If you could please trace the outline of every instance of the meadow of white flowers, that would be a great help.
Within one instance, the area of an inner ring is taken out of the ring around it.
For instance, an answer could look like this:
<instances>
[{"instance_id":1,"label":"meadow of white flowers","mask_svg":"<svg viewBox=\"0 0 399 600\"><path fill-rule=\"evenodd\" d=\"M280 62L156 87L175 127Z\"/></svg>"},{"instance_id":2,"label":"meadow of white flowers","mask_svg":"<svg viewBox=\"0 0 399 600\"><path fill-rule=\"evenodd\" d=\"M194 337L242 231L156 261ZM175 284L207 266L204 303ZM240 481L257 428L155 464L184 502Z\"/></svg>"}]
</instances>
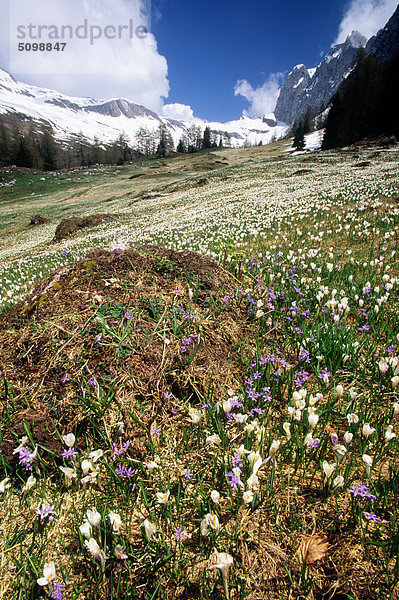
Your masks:
<instances>
[{"instance_id":1,"label":"meadow of white flowers","mask_svg":"<svg viewBox=\"0 0 399 600\"><path fill-rule=\"evenodd\" d=\"M353 598L392 598L399 579L397 489L398 476L399 356L398 296L399 149L362 152L371 165L359 168L351 153L315 154L306 165L307 173L297 173L307 155L235 166L203 187L169 193L131 205L121 201L122 218L54 246L43 247L42 233L22 247L1 250L0 309L18 302L42 277L102 246L118 252L133 244L159 244L177 250L193 250L210 256L235 275L236 287L223 297L214 299L219 310L229 310L229 305L245 306L253 330L247 341L248 366L236 386L215 398L210 392L201 405L190 405L168 391L164 395L172 407L168 414L161 413L149 432L150 455L142 462L131 456L131 441L121 420L109 446L102 441L111 435L104 424L104 438L90 448L71 431L63 431L64 454L50 459L57 462L58 476L46 479L46 459L34 441L26 436L14 445L19 463L15 470L5 464L0 490L5 522L21 519L20 502L25 502L38 544L35 558L22 558L26 575L17 575L30 599L40 592L54 598L101 598L103 588L111 598L184 598L195 589L196 598L260 598L266 588L270 598L307 597L314 590L325 593L334 589ZM297 569L294 564L300 537L321 532L330 539L331 550L321 552L318 560L329 560L330 581L326 572L313 571L304 553ZM185 297L191 333L180 340L179 361L194 355L208 314L202 313L190 288ZM82 397L104 402L100 377L82 384ZM101 344L118 335L132 318L127 305L118 331L100 327L96 341ZM277 331L279 344L268 348L260 342ZM72 529L73 552L58 537ZM27 524L13 544L32 538ZM72 565L74 551L80 559L80 581ZM8 597L20 598L7 582ZM142 578L136 588L132 582L137 571ZM174 338L165 320L165 338ZM5 384L7 365L1 365Z\"/></svg>"}]
</instances>

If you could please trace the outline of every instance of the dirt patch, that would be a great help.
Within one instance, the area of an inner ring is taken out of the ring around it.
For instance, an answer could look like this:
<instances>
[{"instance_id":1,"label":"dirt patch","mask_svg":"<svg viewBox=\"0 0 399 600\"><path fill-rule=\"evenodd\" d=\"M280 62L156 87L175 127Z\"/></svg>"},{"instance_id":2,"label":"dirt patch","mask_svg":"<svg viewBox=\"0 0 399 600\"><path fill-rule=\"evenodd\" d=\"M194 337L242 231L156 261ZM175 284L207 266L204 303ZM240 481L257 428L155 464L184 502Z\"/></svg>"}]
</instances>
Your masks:
<instances>
[{"instance_id":1,"label":"dirt patch","mask_svg":"<svg viewBox=\"0 0 399 600\"><path fill-rule=\"evenodd\" d=\"M313 171L310 169L301 169L292 173L291 176L298 176L302 175L311 174Z\"/></svg>"},{"instance_id":2,"label":"dirt patch","mask_svg":"<svg viewBox=\"0 0 399 600\"><path fill-rule=\"evenodd\" d=\"M62 451L62 445L53 422L52 421L48 410L44 405L39 405L34 409L31 408L18 411L12 415L8 429L4 433L3 441L0 445L0 451L7 461L11 464L18 462L18 454L13 453L14 449L18 446L18 440L24 436L31 435L40 445L53 452L58 452Z\"/></svg>"},{"instance_id":3,"label":"dirt patch","mask_svg":"<svg viewBox=\"0 0 399 600\"><path fill-rule=\"evenodd\" d=\"M53 240L59 242L79 230L89 227L96 226L104 222L117 218L119 215L103 213L82 217L72 217L63 219L57 227Z\"/></svg>"},{"instance_id":4,"label":"dirt patch","mask_svg":"<svg viewBox=\"0 0 399 600\"><path fill-rule=\"evenodd\" d=\"M363 162L359 162L353 165L356 168L363 168L367 167L371 165L371 162L369 161L361 161Z\"/></svg>"},{"instance_id":5,"label":"dirt patch","mask_svg":"<svg viewBox=\"0 0 399 600\"><path fill-rule=\"evenodd\" d=\"M50 221L51 220L47 218L42 216L42 215L37 214L32 216L30 221L30 225L34 226L49 223Z\"/></svg>"}]
</instances>

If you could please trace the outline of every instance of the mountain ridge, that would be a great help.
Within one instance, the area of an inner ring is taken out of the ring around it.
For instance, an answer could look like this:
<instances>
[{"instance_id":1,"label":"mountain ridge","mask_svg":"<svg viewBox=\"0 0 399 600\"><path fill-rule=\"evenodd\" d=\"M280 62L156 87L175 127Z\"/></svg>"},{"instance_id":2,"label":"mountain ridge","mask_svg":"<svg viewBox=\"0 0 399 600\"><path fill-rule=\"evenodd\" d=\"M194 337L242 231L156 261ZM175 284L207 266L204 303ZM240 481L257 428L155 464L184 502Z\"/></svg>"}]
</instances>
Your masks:
<instances>
[{"instance_id":1,"label":"mountain ridge","mask_svg":"<svg viewBox=\"0 0 399 600\"><path fill-rule=\"evenodd\" d=\"M357 31L353 31L343 43L332 46L318 66L311 69L302 64L297 65L291 70L283 84L278 97L274 113L277 119L288 124L292 124L296 120L304 116L309 106L313 114L319 114L328 106L338 88L354 66L359 48L366 45L367 39Z\"/></svg>"},{"instance_id":2,"label":"mountain ridge","mask_svg":"<svg viewBox=\"0 0 399 600\"><path fill-rule=\"evenodd\" d=\"M287 129L286 124L277 122L274 118L266 120L260 117L255 119L244 117L224 123L203 120L185 121L165 117L127 98L101 98L69 96L60 92L19 82L8 72L0 68L0 116L12 116L38 125L48 124L52 129L55 137L59 140L67 140L81 134L88 141L98 140L102 143L111 143L122 134L126 135L133 146L138 132L142 127L154 132L161 124L165 124L175 144L183 137L189 135L190 128L194 125L204 130L207 125L221 137L227 132L230 137L232 146L238 147L248 144L266 143L285 134Z\"/></svg>"}]
</instances>

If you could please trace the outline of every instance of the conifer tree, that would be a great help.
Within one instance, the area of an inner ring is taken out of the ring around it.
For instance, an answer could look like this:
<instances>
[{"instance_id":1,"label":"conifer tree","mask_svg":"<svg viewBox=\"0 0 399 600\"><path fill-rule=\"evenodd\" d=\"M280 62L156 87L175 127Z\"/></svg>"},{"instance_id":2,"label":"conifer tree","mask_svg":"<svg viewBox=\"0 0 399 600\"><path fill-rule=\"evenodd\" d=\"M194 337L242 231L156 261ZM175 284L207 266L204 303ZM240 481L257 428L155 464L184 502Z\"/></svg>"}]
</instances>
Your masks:
<instances>
[{"instance_id":1,"label":"conifer tree","mask_svg":"<svg viewBox=\"0 0 399 600\"><path fill-rule=\"evenodd\" d=\"M202 143L202 148L204 149L208 149L212 147L211 132L209 126L206 126L204 131Z\"/></svg>"},{"instance_id":2,"label":"conifer tree","mask_svg":"<svg viewBox=\"0 0 399 600\"><path fill-rule=\"evenodd\" d=\"M31 140L28 136L20 134L17 144L17 150L15 158L15 163L17 167L34 168L34 148Z\"/></svg>"},{"instance_id":3,"label":"conifer tree","mask_svg":"<svg viewBox=\"0 0 399 600\"><path fill-rule=\"evenodd\" d=\"M42 168L46 171L51 171L56 170L57 166L57 155L58 153L56 144L53 136L51 131L47 127L43 131L40 146L40 154L42 162Z\"/></svg>"},{"instance_id":4,"label":"conifer tree","mask_svg":"<svg viewBox=\"0 0 399 600\"><path fill-rule=\"evenodd\" d=\"M306 144L304 134L304 129L302 124L300 124L297 128L294 137L293 144L293 148L297 149L298 150L302 150L304 149Z\"/></svg>"},{"instance_id":5,"label":"conifer tree","mask_svg":"<svg viewBox=\"0 0 399 600\"><path fill-rule=\"evenodd\" d=\"M12 146L11 137L8 130L3 123L0 126L0 164L5 165L11 164L12 154Z\"/></svg>"},{"instance_id":6,"label":"conifer tree","mask_svg":"<svg viewBox=\"0 0 399 600\"><path fill-rule=\"evenodd\" d=\"M186 151L185 145L183 139L184 138L180 138L179 142L176 149L178 153L185 153Z\"/></svg>"}]
</instances>

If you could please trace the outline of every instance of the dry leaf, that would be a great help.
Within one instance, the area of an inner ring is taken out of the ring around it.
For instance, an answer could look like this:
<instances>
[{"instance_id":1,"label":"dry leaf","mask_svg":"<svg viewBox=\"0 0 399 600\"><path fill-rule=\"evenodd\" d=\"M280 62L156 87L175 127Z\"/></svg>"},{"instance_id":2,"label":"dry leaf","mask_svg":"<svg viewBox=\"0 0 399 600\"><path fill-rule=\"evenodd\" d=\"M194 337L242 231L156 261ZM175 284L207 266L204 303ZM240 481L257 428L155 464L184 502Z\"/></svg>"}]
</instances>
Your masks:
<instances>
[{"instance_id":1,"label":"dry leaf","mask_svg":"<svg viewBox=\"0 0 399 600\"><path fill-rule=\"evenodd\" d=\"M302 564L305 559L307 564L312 564L316 561L322 559L327 554L329 543L326 534L322 533L318 534L315 534L311 536L307 536L303 538L297 551L295 555L299 560Z\"/></svg>"}]
</instances>

